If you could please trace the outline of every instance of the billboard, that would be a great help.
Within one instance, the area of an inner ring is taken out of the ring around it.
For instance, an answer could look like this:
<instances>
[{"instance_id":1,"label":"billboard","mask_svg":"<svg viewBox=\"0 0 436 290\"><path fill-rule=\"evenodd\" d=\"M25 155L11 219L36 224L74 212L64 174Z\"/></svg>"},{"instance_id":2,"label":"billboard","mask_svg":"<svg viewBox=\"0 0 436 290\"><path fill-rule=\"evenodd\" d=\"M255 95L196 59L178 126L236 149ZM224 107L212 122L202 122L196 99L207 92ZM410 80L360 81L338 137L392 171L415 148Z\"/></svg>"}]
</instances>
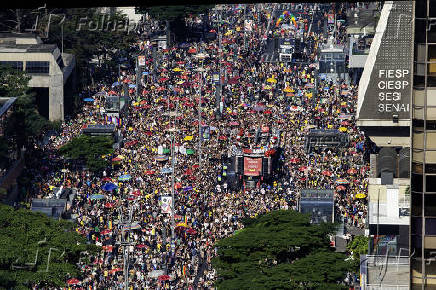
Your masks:
<instances>
[{"instance_id":1,"label":"billboard","mask_svg":"<svg viewBox=\"0 0 436 290\"><path fill-rule=\"evenodd\" d=\"M392 120L394 116L400 119L410 119L410 104L412 87L413 43L414 38L413 33L414 28L413 21L413 1L396 1L391 3L386 2L383 7L376 31L364 69L359 85L358 108L357 119L384 120Z\"/></svg>"},{"instance_id":2,"label":"billboard","mask_svg":"<svg viewBox=\"0 0 436 290\"><path fill-rule=\"evenodd\" d=\"M262 171L262 158L254 158L244 157L244 175L247 176L260 176Z\"/></svg>"},{"instance_id":3,"label":"billboard","mask_svg":"<svg viewBox=\"0 0 436 290\"><path fill-rule=\"evenodd\" d=\"M138 58L138 65L140 66L144 66L146 65L145 60L145 56L143 55L139 55Z\"/></svg>"},{"instance_id":4,"label":"billboard","mask_svg":"<svg viewBox=\"0 0 436 290\"><path fill-rule=\"evenodd\" d=\"M171 214L172 197L170 196L164 196L164 195L160 197L161 212L167 214Z\"/></svg>"}]
</instances>

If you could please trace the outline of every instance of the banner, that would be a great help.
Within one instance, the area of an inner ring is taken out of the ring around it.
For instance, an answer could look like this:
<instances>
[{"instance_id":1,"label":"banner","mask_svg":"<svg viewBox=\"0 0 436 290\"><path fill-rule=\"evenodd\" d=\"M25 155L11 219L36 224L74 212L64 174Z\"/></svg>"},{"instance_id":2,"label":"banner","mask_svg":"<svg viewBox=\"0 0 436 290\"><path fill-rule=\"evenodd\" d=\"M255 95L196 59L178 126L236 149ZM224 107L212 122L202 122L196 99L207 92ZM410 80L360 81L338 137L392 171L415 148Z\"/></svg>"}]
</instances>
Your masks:
<instances>
[{"instance_id":1,"label":"banner","mask_svg":"<svg viewBox=\"0 0 436 290\"><path fill-rule=\"evenodd\" d=\"M145 56L143 55L139 55L138 58L138 65L141 66L145 66L146 62L145 64Z\"/></svg>"},{"instance_id":2,"label":"banner","mask_svg":"<svg viewBox=\"0 0 436 290\"><path fill-rule=\"evenodd\" d=\"M245 26L244 24L245 31L250 32L254 31L253 30L252 26L253 22L252 20L245 20L245 24L244 22Z\"/></svg>"},{"instance_id":3,"label":"banner","mask_svg":"<svg viewBox=\"0 0 436 290\"><path fill-rule=\"evenodd\" d=\"M254 158L244 157L244 175L247 176L259 176L261 175L262 167L262 158Z\"/></svg>"},{"instance_id":4,"label":"banner","mask_svg":"<svg viewBox=\"0 0 436 290\"><path fill-rule=\"evenodd\" d=\"M160 199L161 211L162 213L171 214L172 197L170 196L161 196Z\"/></svg>"}]
</instances>

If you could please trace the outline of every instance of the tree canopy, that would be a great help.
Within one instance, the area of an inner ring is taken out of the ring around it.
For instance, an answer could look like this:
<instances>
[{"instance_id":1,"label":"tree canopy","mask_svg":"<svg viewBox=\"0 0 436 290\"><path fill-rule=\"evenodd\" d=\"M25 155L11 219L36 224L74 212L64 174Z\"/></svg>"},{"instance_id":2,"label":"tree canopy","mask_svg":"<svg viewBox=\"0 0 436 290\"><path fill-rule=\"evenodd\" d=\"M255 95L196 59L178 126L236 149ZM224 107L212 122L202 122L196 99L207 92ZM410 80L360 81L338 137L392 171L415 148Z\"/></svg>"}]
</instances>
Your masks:
<instances>
[{"instance_id":1,"label":"tree canopy","mask_svg":"<svg viewBox=\"0 0 436 290\"><path fill-rule=\"evenodd\" d=\"M100 171L106 168L109 164L107 160L100 156L110 154L113 152L113 140L111 137L103 136L97 136L93 137L85 135L81 135L81 136L73 138L71 141L59 149L62 154L72 159L81 159L85 161L87 166L89 170L94 171Z\"/></svg>"},{"instance_id":2,"label":"tree canopy","mask_svg":"<svg viewBox=\"0 0 436 290\"><path fill-rule=\"evenodd\" d=\"M218 274L218 281L216 286L220 289L341 289L345 287L341 283L350 267L349 263L345 261L346 256L341 253L336 253L330 248L328 234L334 231L335 227L333 224L324 224L316 225L310 224L309 216L293 211L286 211L282 210L265 214L257 218L244 221L245 228L233 235L218 242L218 256L213 260L213 264Z\"/></svg>"},{"instance_id":3,"label":"tree canopy","mask_svg":"<svg viewBox=\"0 0 436 290\"><path fill-rule=\"evenodd\" d=\"M33 94L29 92L28 81L29 83L30 77L25 72L8 67L0 66L0 96L5 97L17 97L13 107L13 111L6 121L6 134L16 140L17 146L19 148L27 144L30 137L36 136L40 135L43 130L52 127L52 123L39 114L35 102L35 98Z\"/></svg>"},{"instance_id":4,"label":"tree canopy","mask_svg":"<svg viewBox=\"0 0 436 290\"><path fill-rule=\"evenodd\" d=\"M72 223L64 220L59 221L50 218L40 213L35 213L25 209L14 210L12 207L0 204L0 288L4 287L10 289L30 289L31 284L38 283L47 286L65 286L66 279L79 276L79 270L76 264L81 259L81 252L96 253L98 247L86 244L86 239L75 232ZM48 260L50 248L52 248L49 263ZM82 253L82 258L86 256Z\"/></svg>"},{"instance_id":5,"label":"tree canopy","mask_svg":"<svg viewBox=\"0 0 436 290\"><path fill-rule=\"evenodd\" d=\"M363 236L355 236L351 242L347 245L347 249L352 253L351 259L352 258L353 267L355 268L356 272L359 271L360 267L360 255L365 254L367 254L368 250L369 237Z\"/></svg>"},{"instance_id":6,"label":"tree canopy","mask_svg":"<svg viewBox=\"0 0 436 290\"><path fill-rule=\"evenodd\" d=\"M136 7L136 12L144 14L148 13L151 17L157 20L164 21L168 20L172 21L178 18L184 18L190 15L197 15L207 13L209 9L213 8L215 5L174 5L172 6L144 6Z\"/></svg>"}]
</instances>

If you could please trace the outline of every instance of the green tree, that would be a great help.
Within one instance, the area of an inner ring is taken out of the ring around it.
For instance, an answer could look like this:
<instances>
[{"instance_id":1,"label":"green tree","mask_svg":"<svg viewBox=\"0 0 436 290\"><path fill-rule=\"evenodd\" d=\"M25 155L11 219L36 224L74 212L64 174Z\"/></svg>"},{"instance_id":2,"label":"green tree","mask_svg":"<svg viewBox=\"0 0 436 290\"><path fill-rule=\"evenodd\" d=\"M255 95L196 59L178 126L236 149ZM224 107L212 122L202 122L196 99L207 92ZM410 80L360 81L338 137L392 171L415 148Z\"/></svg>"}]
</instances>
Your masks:
<instances>
[{"instance_id":1,"label":"green tree","mask_svg":"<svg viewBox=\"0 0 436 290\"><path fill-rule=\"evenodd\" d=\"M24 95L28 92L29 88L28 87L28 83L31 77L27 75L22 71L17 70L7 66L0 66L0 97L19 97Z\"/></svg>"},{"instance_id":2,"label":"green tree","mask_svg":"<svg viewBox=\"0 0 436 290\"><path fill-rule=\"evenodd\" d=\"M79 261L81 252L96 253L98 247L86 244L86 239L75 232L72 223L64 220L59 221L50 218L40 213L35 213L25 209L14 210L12 207L0 204L0 288L19 289L29 289L32 283L38 283L44 286L64 286L67 279L71 277L79 277L80 273L76 265ZM48 265L48 257L50 248L52 249Z\"/></svg>"},{"instance_id":3,"label":"green tree","mask_svg":"<svg viewBox=\"0 0 436 290\"><path fill-rule=\"evenodd\" d=\"M368 253L369 237L363 236L355 236L353 240L347 245L347 249L351 252L352 252L352 260L353 266L356 272L358 272L360 268L360 255Z\"/></svg>"},{"instance_id":4,"label":"green tree","mask_svg":"<svg viewBox=\"0 0 436 290\"><path fill-rule=\"evenodd\" d=\"M86 164L89 170L96 172L105 169L109 164L108 160L100 158L101 156L113 153L113 139L109 137L105 136L99 136L93 137L85 135L81 135L81 136L74 138L68 143L62 147L60 149L61 154L73 159L80 159L86 161Z\"/></svg>"},{"instance_id":5,"label":"green tree","mask_svg":"<svg viewBox=\"0 0 436 290\"><path fill-rule=\"evenodd\" d=\"M209 12L207 11L215 6L213 5L177 5L173 6L166 6L136 7L136 12L143 14L149 14L153 18L157 20L166 22L167 36L169 40L168 34L170 31L176 35L176 38L180 40L184 38L186 30L185 18L191 15L196 15L205 14Z\"/></svg>"},{"instance_id":6,"label":"green tree","mask_svg":"<svg viewBox=\"0 0 436 290\"><path fill-rule=\"evenodd\" d=\"M329 246L328 234L334 231L336 225L330 224L310 225L309 216L293 211L286 211L280 210L263 215L255 219L249 219L244 222L245 228L233 235L218 242L218 256L213 259L213 265L217 271L219 278L216 285L219 289L338 289L346 287L340 283L345 277L346 272L350 269L350 264L345 261L346 256L341 253L335 253Z\"/></svg>"},{"instance_id":7,"label":"green tree","mask_svg":"<svg viewBox=\"0 0 436 290\"><path fill-rule=\"evenodd\" d=\"M29 138L39 136L43 130L51 127L52 123L39 114L36 106L34 94L30 93L28 85L30 78L25 72L8 67L2 66L0 68L0 96L5 97L17 97L13 107L13 111L6 121L6 127L5 131L7 136L12 137L16 142L17 148L27 145Z\"/></svg>"},{"instance_id":8,"label":"green tree","mask_svg":"<svg viewBox=\"0 0 436 290\"><path fill-rule=\"evenodd\" d=\"M52 22L49 29L47 43L56 43L60 49L62 45L62 39L61 35L63 34L63 46L65 52L74 54L81 79L83 85L88 82L93 76L89 69L89 62L94 58L98 60L98 65L115 58L120 50L128 49L135 40L135 34L129 30L134 28L129 24L127 16L118 11L107 15L102 13L96 8L72 8L68 9L56 9L51 13L65 16L62 22L60 15L57 21ZM44 16L40 22L42 27L47 27L48 19L49 16ZM116 62L112 70L115 71Z\"/></svg>"}]
</instances>

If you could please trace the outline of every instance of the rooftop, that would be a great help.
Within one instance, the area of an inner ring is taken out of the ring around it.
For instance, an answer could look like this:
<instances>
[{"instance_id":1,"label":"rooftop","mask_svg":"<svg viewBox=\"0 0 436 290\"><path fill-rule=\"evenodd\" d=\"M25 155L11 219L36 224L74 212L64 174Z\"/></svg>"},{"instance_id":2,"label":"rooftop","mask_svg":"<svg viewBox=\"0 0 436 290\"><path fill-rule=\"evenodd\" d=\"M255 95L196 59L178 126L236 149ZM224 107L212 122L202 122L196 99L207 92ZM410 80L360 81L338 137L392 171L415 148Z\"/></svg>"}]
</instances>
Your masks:
<instances>
[{"instance_id":1,"label":"rooftop","mask_svg":"<svg viewBox=\"0 0 436 290\"><path fill-rule=\"evenodd\" d=\"M22 52L33 53L42 53L40 52L52 53L56 48L57 50L57 45L55 44L1 44L0 42L0 52L18 53Z\"/></svg>"}]
</instances>

